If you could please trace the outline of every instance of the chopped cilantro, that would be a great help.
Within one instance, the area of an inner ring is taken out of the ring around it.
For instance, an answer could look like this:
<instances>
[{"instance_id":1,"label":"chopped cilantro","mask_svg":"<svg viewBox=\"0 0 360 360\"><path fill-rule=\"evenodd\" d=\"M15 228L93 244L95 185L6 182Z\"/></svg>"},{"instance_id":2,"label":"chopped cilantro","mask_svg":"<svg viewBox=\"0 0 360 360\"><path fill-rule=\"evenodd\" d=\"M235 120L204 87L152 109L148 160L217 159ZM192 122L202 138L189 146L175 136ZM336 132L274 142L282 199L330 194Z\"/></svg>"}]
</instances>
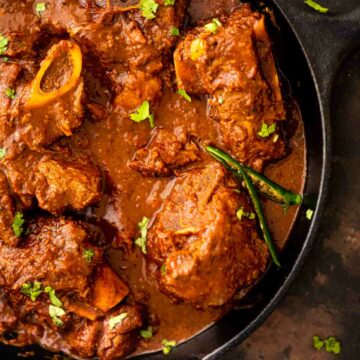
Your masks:
<instances>
[{"instance_id":1,"label":"chopped cilantro","mask_svg":"<svg viewBox=\"0 0 360 360\"><path fill-rule=\"evenodd\" d=\"M4 54L7 50L8 42L8 40L4 35L0 34L0 55Z\"/></svg>"},{"instance_id":2,"label":"chopped cilantro","mask_svg":"<svg viewBox=\"0 0 360 360\"><path fill-rule=\"evenodd\" d=\"M54 324L59 327L63 325L64 324L62 320L59 318L66 314L65 310L60 307L53 305L49 305L49 314L52 319Z\"/></svg>"},{"instance_id":3,"label":"chopped cilantro","mask_svg":"<svg viewBox=\"0 0 360 360\"><path fill-rule=\"evenodd\" d=\"M30 283L28 283L22 284L20 292L27 296L33 301L37 300L36 299L43 291L41 288L41 284L40 282L35 280L32 285L31 281Z\"/></svg>"},{"instance_id":4,"label":"chopped cilantro","mask_svg":"<svg viewBox=\"0 0 360 360\"><path fill-rule=\"evenodd\" d=\"M164 274L162 275L166 274L166 266L164 263L161 267L161 274Z\"/></svg>"},{"instance_id":5,"label":"chopped cilantro","mask_svg":"<svg viewBox=\"0 0 360 360\"><path fill-rule=\"evenodd\" d=\"M154 19L156 15L155 15L157 11L159 5L153 0L141 0L140 3L140 9L142 13L142 16L148 19Z\"/></svg>"},{"instance_id":6,"label":"chopped cilantro","mask_svg":"<svg viewBox=\"0 0 360 360\"><path fill-rule=\"evenodd\" d=\"M166 356L167 355L171 352L172 348L176 346L176 341L172 340L163 339L161 343L163 346L163 352Z\"/></svg>"},{"instance_id":7,"label":"chopped cilantro","mask_svg":"<svg viewBox=\"0 0 360 360\"><path fill-rule=\"evenodd\" d=\"M131 120L132 120L139 123L147 119L149 120L150 126L152 129L154 126L154 118L153 114L150 113L150 105L148 101L144 101L137 110L137 112L133 114L130 115Z\"/></svg>"},{"instance_id":8,"label":"chopped cilantro","mask_svg":"<svg viewBox=\"0 0 360 360\"><path fill-rule=\"evenodd\" d=\"M16 98L15 90L10 88L7 88L5 91L6 96L13 100Z\"/></svg>"},{"instance_id":9,"label":"chopped cilantro","mask_svg":"<svg viewBox=\"0 0 360 360\"><path fill-rule=\"evenodd\" d=\"M170 31L171 36L179 36L180 34L180 32L178 28L176 27L172 27Z\"/></svg>"},{"instance_id":10,"label":"chopped cilantro","mask_svg":"<svg viewBox=\"0 0 360 360\"><path fill-rule=\"evenodd\" d=\"M9 60L9 58L8 57L4 57L2 58L3 62L8 62Z\"/></svg>"},{"instance_id":11,"label":"chopped cilantro","mask_svg":"<svg viewBox=\"0 0 360 360\"><path fill-rule=\"evenodd\" d=\"M215 34L218 28L218 27L222 26L222 23L216 18L214 18L211 23L205 25L205 29L210 32L214 34Z\"/></svg>"},{"instance_id":12,"label":"chopped cilantro","mask_svg":"<svg viewBox=\"0 0 360 360\"><path fill-rule=\"evenodd\" d=\"M53 305L57 307L62 307L62 303L60 299L56 296L55 290L51 287L50 286L46 286L44 290L45 293L48 293L50 300L52 304Z\"/></svg>"},{"instance_id":13,"label":"chopped cilantro","mask_svg":"<svg viewBox=\"0 0 360 360\"><path fill-rule=\"evenodd\" d=\"M21 212L16 212L12 225L12 228L16 237L20 237L23 231L23 225L25 221Z\"/></svg>"},{"instance_id":14,"label":"chopped cilantro","mask_svg":"<svg viewBox=\"0 0 360 360\"><path fill-rule=\"evenodd\" d=\"M111 330L113 329L126 318L128 314L125 312L109 319L109 329Z\"/></svg>"},{"instance_id":15,"label":"chopped cilantro","mask_svg":"<svg viewBox=\"0 0 360 360\"><path fill-rule=\"evenodd\" d=\"M4 158L6 155L6 149L4 148L0 148L0 160Z\"/></svg>"},{"instance_id":16,"label":"chopped cilantro","mask_svg":"<svg viewBox=\"0 0 360 360\"><path fill-rule=\"evenodd\" d=\"M145 339L149 339L153 337L153 330L151 326L148 326L147 329L140 330L140 336Z\"/></svg>"},{"instance_id":17,"label":"chopped cilantro","mask_svg":"<svg viewBox=\"0 0 360 360\"><path fill-rule=\"evenodd\" d=\"M46 9L46 3L44 2L39 2L41 3L37 3L35 6L35 10L38 16L40 16L40 13L45 11Z\"/></svg>"},{"instance_id":18,"label":"chopped cilantro","mask_svg":"<svg viewBox=\"0 0 360 360\"><path fill-rule=\"evenodd\" d=\"M258 135L264 138L269 136L273 133L275 132L276 128L276 124L274 123L270 125L270 126L265 123L262 123L261 129L258 133Z\"/></svg>"},{"instance_id":19,"label":"chopped cilantro","mask_svg":"<svg viewBox=\"0 0 360 360\"><path fill-rule=\"evenodd\" d=\"M251 220L255 219L255 213L249 212L244 211L243 207L242 207L237 211L236 215L240 221L243 217L245 217Z\"/></svg>"},{"instance_id":20,"label":"chopped cilantro","mask_svg":"<svg viewBox=\"0 0 360 360\"><path fill-rule=\"evenodd\" d=\"M83 253L83 257L85 258L88 263L90 263L92 260L95 254L95 253L92 248L91 250L90 248L88 249L84 249Z\"/></svg>"},{"instance_id":21,"label":"chopped cilantro","mask_svg":"<svg viewBox=\"0 0 360 360\"><path fill-rule=\"evenodd\" d=\"M309 208L306 212L306 217L309 221L310 219L311 221L313 214L314 211L310 209Z\"/></svg>"},{"instance_id":22,"label":"chopped cilantro","mask_svg":"<svg viewBox=\"0 0 360 360\"><path fill-rule=\"evenodd\" d=\"M141 236L135 240L135 244L140 247L142 252L147 255L146 246L147 227L148 226L149 220L147 217L143 217L143 219L138 224L138 226L140 230L140 234Z\"/></svg>"},{"instance_id":23,"label":"chopped cilantro","mask_svg":"<svg viewBox=\"0 0 360 360\"><path fill-rule=\"evenodd\" d=\"M191 98L184 89L179 89L178 92L178 94L185 98L185 100L187 100L189 102L193 101L192 100Z\"/></svg>"},{"instance_id":24,"label":"chopped cilantro","mask_svg":"<svg viewBox=\"0 0 360 360\"><path fill-rule=\"evenodd\" d=\"M173 6L174 5L176 0L165 0L164 3L165 6Z\"/></svg>"},{"instance_id":25,"label":"chopped cilantro","mask_svg":"<svg viewBox=\"0 0 360 360\"><path fill-rule=\"evenodd\" d=\"M310 0L305 0L304 3L315 10L321 13L326 13L330 10L329 9L322 6L315 2L316 1Z\"/></svg>"},{"instance_id":26,"label":"chopped cilantro","mask_svg":"<svg viewBox=\"0 0 360 360\"><path fill-rule=\"evenodd\" d=\"M218 102L221 106L224 102L224 101L223 97L219 97L218 100Z\"/></svg>"},{"instance_id":27,"label":"chopped cilantro","mask_svg":"<svg viewBox=\"0 0 360 360\"><path fill-rule=\"evenodd\" d=\"M316 350L319 350L325 347L326 352L331 352L335 354L339 354L341 351L341 343L335 337L331 336L326 339L322 340L319 336L313 336L313 345Z\"/></svg>"}]
</instances>

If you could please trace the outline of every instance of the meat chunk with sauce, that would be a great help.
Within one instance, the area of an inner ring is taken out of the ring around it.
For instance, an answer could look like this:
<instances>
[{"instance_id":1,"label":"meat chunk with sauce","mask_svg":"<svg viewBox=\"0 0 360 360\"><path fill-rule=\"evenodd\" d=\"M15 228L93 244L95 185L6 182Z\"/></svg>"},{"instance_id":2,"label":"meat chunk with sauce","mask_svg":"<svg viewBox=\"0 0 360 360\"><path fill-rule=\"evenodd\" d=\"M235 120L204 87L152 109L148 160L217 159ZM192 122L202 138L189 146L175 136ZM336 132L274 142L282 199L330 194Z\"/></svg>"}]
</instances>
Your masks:
<instances>
[{"instance_id":1,"label":"meat chunk with sauce","mask_svg":"<svg viewBox=\"0 0 360 360\"><path fill-rule=\"evenodd\" d=\"M172 174L177 169L187 165L199 159L200 157L200 153L198 147L189 137L184 131L177 134L165 129L157 129L148 145L138 150L129 165L133 169L138 171L145 176L166 176Z\"/></svg>"},{"instance_id":2,"label":"meat chunk with sauce","mask_svg":"<svg viewBox=\"0 0 360 360\"><path fill-rule=\"evenodd\" d=\"M72 162L54 159L50 156L44 156L39 162L36 167L35 174L35 195L41 208L55 214L62 213L66 208L70 208L74 210L81 210L101 199L101 176L97 168L90 163Z\"/></svg>"},{"instance_id":3,"label":"meat chunk with sauce","mask_svg":"<svg viewBox=\"0 0 360 360\"><path fill-rule=\"evenodd\" d=\"M210 31L206 25L209 21L193 29L178 45L174 55L175 67L178 87L190 93L209 95L210 115L220 123L220 130L225 144L240 161L257 169L261 170L265 162L283 157L285 153L284 142L279 134L281 121L286 117L277 73L272 53L271 43L266 31L264 16L251 10L250 6L244 4L229 17L223 16L215 31ZM264 125L277 127L274 134L260 133Z\"/></svg>"},{"instance_id":4,"label":"meat chunk with sauce","mask_svg":"<svg viewBox=\"0 0 360 360\"><path fill-rule=\"evenodd\" d=\"M148 233L147 248L149 256L158 266L158 280L161 290L173 298L187 302L199 307L218 306L227 303L235 294L238 290L251 284L265 271L268 257L268 252L265 244L259 237L254 220L243 218L239 220L236 215L237 210L242 207L247 211L252 211L244 195L237 192L227 184L228 180L224 169L218 164L211 163L205 167L194 169L183 173L177 180L169 196L165 201L153 224Z\"/></svg>"}]
</instances>

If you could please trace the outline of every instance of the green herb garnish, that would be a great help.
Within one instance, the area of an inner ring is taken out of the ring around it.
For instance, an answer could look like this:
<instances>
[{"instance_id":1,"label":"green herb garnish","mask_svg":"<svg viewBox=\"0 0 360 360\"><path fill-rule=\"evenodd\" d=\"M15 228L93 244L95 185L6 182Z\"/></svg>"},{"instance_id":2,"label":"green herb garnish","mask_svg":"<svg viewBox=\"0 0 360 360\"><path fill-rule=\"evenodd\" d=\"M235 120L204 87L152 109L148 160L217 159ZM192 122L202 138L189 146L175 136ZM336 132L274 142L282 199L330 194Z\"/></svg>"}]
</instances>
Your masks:
<instances>
[{"instance_id":1,"label":"green herb garnish","mask_svg":"<svg viewBox=\"0 0 360 360\"><path fill-rule=\"evenodd\" d=\"M314 212L312 209L308 209L306 212L306 218L309 220L311 220Z\"/></svg>"},{"instance_id":2,"label":"green herb garnish","mask_svg":"<svg viewBox=\"0 0 360 360\"><path fill-rule=\"evenodd\" d=\"M148 101L144 101L137 110L137 112L133 114L130 115L131 120L132 120L138 123L148 119L150 124L150 127L153 128L154 126L154 118L153 114L150 113L150 105Z\"/></svg>"},{"instance_id":3,"label":"green herb garnish","mask_svg":"<svg viewBox=\"0 0 360 360\"><path fill-rule=\"evenodd\" d=\"M178 28L176 27L172 27L170 31L171 36L179 36L180 34L180 32Z\"/></svg>"},{"instance_id":4,"label":"green herb garnish","mask_svg":"<svg viewBox=\"0 0 360 360\"><path fill-rule=\"evenodd\" d=\"M84 249L83 253L83 257L85 258L88 263L90 263L92 260L95 254L94 250L89 248L90 249Z\"/></svg>"},{"instance_id":5,"label":"green herb garnish","mask_svg":"<svg viewBox=\"0 0 360 360\"><path fill-rule=\"evenodd\" d=\"M4 158L6 155L6 149L4 148L0 148L0 160Z\"/></svg>"},{"instance_id":6,"label":"green herb garnish","mask_svg":"<svg viewBox=\"0 0 360 360\"><path fill-rule=\"evenodd\" d=\"M16 237L20 237L23 232L23 225L25 221L21 212L16 212L12 225L12 228Z\"/></svg>"},{"instance_id":7,"label":"green herb garnish","mask_svg":"<svg viewBox=\"0 0 360 360\"><path fill-rule=\"evenodd\" d=\"M165 6L173 6L174 5L176 0L165 0L164 3Z\"/></svg>"},{"instance_id":8,"label":"green herb garnish","mask_svg":"<svg viewBox=\"0 0 360 360\"><path fill-rule=\"evenodd\" d=\"M192 100L191 98L184 89L179 89L178 92L178 94L185 98L185 100L187 100L189 102L193 101Z\"/></svg>"},{"instance_id":9,"label":"green herb garnish","mask_svg":"<svg viewBox=\"0 0 360 360\"><path fill-rule=\"evenodd\" d=\"M143 219L138 224L139 230L140 228L140 234L141 236L135 240L135 244L140 247L143 254L147 254L146 247L147 225L148 227L149 220L147 217L143 217Z\"/></svg>"},{"instance_id":10,"label":"green herb garnish","mask_svg":"<svg viewBox=\"0 0 360 360\"><path fill-rule=\"evenodd\" d=\"M153 337L153 328L150 326L148 326L147 329L140 330L140 336L145 339L149 339Z\"/></svg>"},{"instance_id":11,"label":"green herb garnish","mask_svg":"<svg viewBox=\"0 0 360 360\"><path fill-rule=\"evenodd\" d=\"M126 318L128 314L125 312L123 313L122 313L117 316L113 317L109 319L109 329L111 330L113 329Z\"/></svg>"},{"instance_id":12,"label":"green herb garnish","mask_svg":"<svg viewBox=\"0 0 360 360\"><path fill-rule=\"evenodd\" d=\"M0 55L4 54L7 50L8 42L8 40L4 35L0 34Z\"/></svg>"},{"instance_id":13,"label":"green herb garnish","mask_svg":"<svg viewBox=\"0 0 360 360\"><path fill-rule=\"evenodd\" d=\"M171 352L172 348L176 346L176 341L172 340L163 339L161 343L163 346L163 352L166 356L167 355Z\"/></svg>"},{"instance_id":14,"label":"green herb garnish","mask_svg":"<svg viewBox=\"0 0 360 360\"><path fill-rule=\"evenodd\" d=\"M153 0L141 0L140 3L140 9L142 13L142 16L148 19L154 19L156 15L157 10L159 5Z\"/></svg>"},{"instance_id":15,"label":"green herb garnish","mask_svg":"<svg viewBox=\"0 0 360 360\"><path fill-rule=\"evenodd\" d=\"M33 283L28 283L22 284L20 292L29 297L32 301L36 301L37 297L44 291L41 288L41 284L40 282L35 280Z\"/></svg>"},{"instance_id":16,"label":"green herb garnish","mask_svg":"<svg viewBox=\"0 0 360 360\"><path fill-rule=\"evenodd\" d=\"M53 305L57 307L62 307L63 304L62 303L60 299L56 296L56 292L55 291L52 287L48 286L46 286L44 290L44 292L48 294L51 302L52 304Z\"/></svg>"},{"instance_id":17,"label":"green herb garnish","mask_svg":"<svg viewBox=\"0 0 360 360\"><path fill-rule=\"evenodd\" d=\"M241 217L245 217L251 220L255 219L256 217L255 213L249 212L244 211L243 207L242 207L237 211L236 215L240 221L243 218Z\"/></svg>"},{"instance_id":18,"label":"green herb garnish","mask_svg":"<svg viewBox=\"0 0 360 360\"><path fill-rule=\"evenodd\" d=\"M264 138L269 136L273 133L275 132L276 128L276 124L274 123L270 125L270 126L265 123L262 123L261 129L258 133L258 135Z\"/></svg>"},{"instance_id":19,"label":"green herb garnish","mask_svg":"<svg viewBox=\"0 0 360 360\"><path fill-rule=\"evenodd\" d=\"M205 27L206 30L214 34L215 34L217 30L223 24L216 18L214 18L211 23L206 24Z\"/></svg>"},{"instance_id":20,"label":"green herb garnish","mask_svg":"<svg viewBox=\"0 0 360 360\"><path fill-rule=\"evenodd\" d=\"M325 345L325 349L327 352L331 352L335 354L339 354L341 351L341 343L335 337L331 336L326 339L322 340L319 336L313 336L313 345L316 350L322 349Z\"/></svg>"},{"instance_id":21,"label":"green herb garnish","mask_svg":"<svg viewBox=\"0 0 360 360\"><path fill-rule=\"evenodd\" d=\"M60 307L53 305L49 305L49 314L52 319L54 324L59 327L63 325L64 324L62 320L59 318L66 314L65 310Z\"/></svg>"},{"instance_id":22,"label":"green herb garnish","mask_svg":"<svg viewBox=\"0 0 360 360\"><path fill-rule=\"evenodd\" d=\"M304 3L315 10L321 13L326 13L330 10L329 9L322 6L315 2L316 1L310 0L305 0Z\"/></svg>"},{"instance_id":23,"label":"green herb garnish","mask_svg":"<svg viewBox=\"0 0 360 360\"><path fill-rule=\"evenodd\" d=\"M165 275L166 273L166 265L164 264L162 264L161 269L161 274Z\"/></svg>"},{"instance_id":24,"label":"green herb garnish","mask_svg":"<svg viewBox=\"0 0 360 360\"><path fill-rule=\"evenodd\" d=\"M37 3L35 6L35 10L38 16L40 16L40 13L45 11L46 9L46 3L44 2L39 2L41 3Z\"/></svg>"},{"instance_id":25,"label":"green herb garnish","mask_svg":"<svg viewBox=\"0 0 360 360\"><path fill-rule=\"evenodd\" d=\"M218 102L221 106L224 102L224 101L223 97L219 97L218 100Z\"/></svg>"},{"instance_id":26,"label":"green herb garnish","mask_svg":"<svg viewBox=\"0 0 360 360\"><path fill-rule=\"evenodd\" d=\"M6 96L11 99L14 100L16 98L16 94L14 89L9 88L8 87L5 91Z\"/></svg>"}]
</instances>

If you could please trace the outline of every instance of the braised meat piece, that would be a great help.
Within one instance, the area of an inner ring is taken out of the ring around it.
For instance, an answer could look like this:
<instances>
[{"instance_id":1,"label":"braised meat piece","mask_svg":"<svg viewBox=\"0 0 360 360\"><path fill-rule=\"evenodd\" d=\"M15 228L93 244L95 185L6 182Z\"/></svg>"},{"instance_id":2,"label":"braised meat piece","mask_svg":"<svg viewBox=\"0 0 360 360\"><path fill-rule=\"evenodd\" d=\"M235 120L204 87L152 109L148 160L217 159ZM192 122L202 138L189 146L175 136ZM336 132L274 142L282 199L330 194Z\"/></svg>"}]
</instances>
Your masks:
<instances>
[{"instance_id":1,"label":"braised meat piece","mask_svg":"<svg viewBox=\"0 0 360 360\"><path fill-rule=\"evenodd\" d=\"M51 47L46 57L42 62L39 70L32 82L24 91L21 101L22 103L19 110L18 122L19 130L22 139L31 149L40 149L50 144L60 137L72 135L72 131L82 124L84 113L84 84L81 76L82 66L82 56L79 46L70 41L63 40Z\"/></svg>"},{"instance_id":2,"label":"braised meat piece","mask_svg":"<svg viewBox=\"0 0 360 360\"><path fill-rule=\"evenodd\" d=\"M176 134L166 129L157 129L148 145L138 150L135 154L134 159L130 162L129 166L133 169L138 171L145 176L166 176L172 174L174 170L187 165L199 159L200 157L199 150L196 144L189 138L185 132L181 132Z\"/></svg>"},{"instance_id":3,"label":"braised meat piece","mask_svg":"<svg viewBox=\"0 0 360 360\"><path fill-rule=\"evenodd\" d=\"M101 199L101 175L96 167L89 163L74 162L53 159L51 156L44 156L39 162L36 167L35 174L35 195L41 208L55 214L62 213L66 208L70 208L74 210L81 210Z\"/></svg>"},{"instance_id":4,"label":"braised meat piece","mask_svg":"<svg viewBox=\"0 0 360 360\"><path fill-rule=\"evenodd\" d=\"M14 99L12 97L16 97L16 88L15 84L20 74L21 70L20 65L13 63L0 63L1 80L0 81L0 118L4 121L7 117L7 113Z\"/></svg>"},{"instance_id":5,"label":"braised meat piece","mask_svg":"<svg viewBox=\"0 0 360 360\"><path fill-rule=\"evenodd\" d=\"M12 228L12 224L14 220L15 214L15 210L13 200L10 193L6 179L2 172L0 170L0 241L8 245L13 246L17 244L19 239L16 237Z\"/></svg>"},{"instance_id":6,"label":"braised meat piece","mask_svg":"<svg viewBox=\"0 0 360 360\"><path fill-rule=\"evenodd\" d=\"M142 308L138 305L124 305L108 314L104 321L103 333L98 346L97 355L101 360L119 359L124 357L135 349L138 341L138 329L142 326L143 318ZM120 320L113 323L116 318Z\"/></svg>"},{"instance_id":7,"label":"braised meat piece","mask_svg":"<svg viewBox=\"0 0 360 360\"><path fill-rule=\"evenodd\" d=\"M283 157L285 153L284 143L279 133L280 122L286 118L277 73L272 53L271 44L266 31L264 21L264 16L252 11L249 5L245 5L235 11L228 17L224 16L217 20L209 21L189 32L177 47L174 57L178 87L190 93L210 95L210 115L220 122L220 128L224 143L239 160L261 171L265 162Z\"/></svg>"},{"instance_id":8,"label":"braised meat piece","mask_svg":"<svg viewBox=\"0 0 360 360\"><path fill-rule=\"evenodd\" d=\"M251 210L245 197L227 186L226 173L220 165L211 163L205 167L191 170L182 174L177 180L169 196L165 201L153 224L148 233L147 250L150 258L158 264L158 280L161 290L174 298L202 307L222 305L229 301L240 288L247 286L256 280L265 270L269 253L265 244L259 237L254 220L244 218L240 221L235 214L242 206L246 212Z\"/></svg>"}]
</instances>

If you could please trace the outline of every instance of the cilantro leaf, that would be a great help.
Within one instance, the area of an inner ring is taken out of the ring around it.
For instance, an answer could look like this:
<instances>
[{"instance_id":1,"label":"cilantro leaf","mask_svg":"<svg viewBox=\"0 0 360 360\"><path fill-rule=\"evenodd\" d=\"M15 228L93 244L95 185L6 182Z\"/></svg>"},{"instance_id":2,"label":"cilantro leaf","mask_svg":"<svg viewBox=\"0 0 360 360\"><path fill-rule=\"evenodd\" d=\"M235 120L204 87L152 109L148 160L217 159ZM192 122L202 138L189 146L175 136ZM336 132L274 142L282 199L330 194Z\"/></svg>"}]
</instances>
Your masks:
<instances>
[{"instance_id":1,"label":"cilantro leaf","mask_svg":"<svg viewBox=\"0 0 360 360\"><path fill-rule=\"evenodd\" d=\"M0 160L4 158L6 155L6 149L4 148L0 148Z\"/></svg>"},{"instance_id":2,"label":"cilantro leaf","mask_svg":"<svg viewBox=\"0 0 360 360\"><path fill-rule=\"evenodd\" d=\"M0 55L4 54L7 50L8 42L8 40L4 35L0 34Z\"/></svg>"},{"instance_id":3,"label":"cilantro leaf","mask_svg":"<svg viewBox=\"0 0 360 360\"><path fill-rule=\"evenodd\" d=\"M140 230L140 237L135 240L135 244L140 247L143 254L147 254L146 247L147 225L148 227L149 220L147 217L143 217L143 219L138 224L138 226Z\"/></svg>"},{"instance_id":4,"label":"cilantro leaf","mask_svg":"<svg viewBox=\"0 0 360 360\"><path fill-rule=\"evenodd\" d=\"M125 312L109 319L109 329L111 330L113 329L126 318L128 314Z\"/></svg>"},{"instance_id":5,"label":"cilantro leaf","mask_svg":"<svg viewBox=\"0 0 360 360\"><path fill-rule=\"evenodd\" d=\"M154 118L153 114L150 113L150 105L148 101L144 101L137 110L137 112L130 115L131 120L132 120L138 123L143 121L147 119L149 120L150 126L152 129L154 126Z\"/></svg>"},{"instance_id":6,"label":"cilantro leaf","mask_svg":"<svg viewBox=\"0 0 360 360\"><path fill-rule=\"evenodd\" d=\"M49 314L52 319L54 324L59 327L63 325L64 324L62 320L59 318L66 314L65 310L60 307L53 305L49 305Z\"/></svg>"},{"instance_id":7,"label":"cilantro leaf","mask_svg":"<svg viewBox=\"0 0 360 360\"><path fill-rule=\"evenodd\" d=\"M141 0L140 3L140 9L142 13L142 16L148 19L154 19L156 15L155 15L157 11L159 5L153 0Z\"/></svg>"},{"instance_id":8,"label":"cilantro leaf","mask_svg":"<svg viewBox=\"0 0 360 360\"><path fill-rule=\"evenodd\" d=\"M204 26L206 30L214 34L215 34L217 30L223 24L216 18L214 18L211 23L209 23Z\"/></svg>"},{"instance_id":9,"label":"cilantro leaf","mask_svg":"<svg viewBox=\"0 0 360 360\"><path fill-rule=\"evenodd\" d=\"M176 0L165 0L164 3L165 6L173 6L174 5Z\"/></svg>"},{"instance_id":10,"label":"cilantro leaf","mask_svg":"<svg viewBox=\"0 0 360 360\"><path fill-rule=\"evenodd\" d=\"M264 138L269 136L273 133L275 132L276 128L276 124L274 123L270 125L270 126L265 123L262 123L261 129L258 133L258 135Z\"/></svg>"},{"instance_id":11,"label":"cilantro leaf","mask_svg":"<svg viewBox=\"0 0 360 360\"><path fill-rule=\"evenodd\" d=\"M46 9L46 3L44 2L39 2L41 3L37 3L35 6L35 10L38 16L40 17L40 13L45 11Z\"/></svg>"},{"instance_id":12,"label":"cilantro leaf","mask_svg":"<svg viewBox=\"0 0 360 360\"><path fill-rule=\"evenodd\" d=\"M314 212L312 209L308 209L306 212L306 218L309 220L311 220Z\"/></svg>"},{"instance_id":13,"label":"cilantro leaf","mask_svg":"<svg viewBox=\"0 0 360 360\"><path fill-rule=\"evenodd\" d=\"M53 305L57 307L62 307L62 305L63 305L61 301L56 295L55 291L52 287L48 286L44 289L45 294L46 293L48 293L50 300Z\"/></svg>"},{"instance_id":14,"label":"cilantro leaf","mask_svg":"<svg viewBox=\"0 0 360 360\"><path fill-rule=\"evenodd\" d=\"M171 352L172 348L176 346L176 341L172 340L163 339L161 343L163 346L163 352L166 356L167 355Z\"/></svg>"},{"instance_id":15,"label":"cilantro leaf","mask_svg":"<svg viewBox=\"0 0 360 360\"><path fill-rule=\"evenodd\" d=\"M193 101L192 100L191 98L184 89L179 89L178 92L178 94L185 98L185 100L187 100L189 102Z\"/></svg>"},{"instance_id":16,"label":"cilantro leaf","mask_svg":"<svg viewBox=\"0 0 360 360\"><path fill-rule=\"evenodd\" d=\"M40 282L35 280L33 283L33 285L31 282L22 284L20 292L29 297L32 301L36 301L37 297L44 291L41 288L41 284Z\"/></svg>"},{"instance_id":17,"label":"cilantro leaf","mask_svg":"<svg viewBox=\"0 0 360 360\"><path fill-rule=\"evenodd\" d=\"M164 264L162 264L161 269L161 273L162 275L166 274L166 265Z\"/></svg>"},{"instance_id":18,"label":"cilantro leaf","mask_svg":"<svg viewBox=\"0 0 360 360\"><path fill-rule=\"evenodd\" d=\"M7 88L5 91L6 96L11 99L14 100L16 97L15 90L10 88Z\"/></svg>"},{"instance_id":19,"label":"cilantro leaf","mask_svg":"<svg viewBox=\"0 0 360 360\"><path fill-rule=\"evenodd\" d=\"M95 254L94 250L89 248L90 249L84 249L83 253L83 257L85 258L88 263L90 263L92 260Z\"/></svg>"},{"instance_id":20,"label":"cilantro leaf","mask_svg":"<svg viewBox=\"0 0 360 360\"><path fill-rule=\"evenodd\" d=\"M240 221L243 217L245 217L251 220L255 219L255 213L249 212L244 211L243 207L242 207L237 211L236 215Z\"/></svg>"},{"instance_id":21,"label":"cilantro leaf","mask_svg":"<svg viewBox=\"0 0 360 360\"><path fill-rule=\"evenodd\" d=\"M221 106L224 102L224 101L223 97L220 96L218 99L218 102Z\"/></svg>"},{"instance_id":22,"label":"cilantro leaf","mask_svg":"<svg viewBox=\"0 0 360 360\"><path fill-rule=\"evenodd\" d=\"M322 6L315 2L316 1L310 0L305 0L304 3L315 10L321 13L326 13L330 10L329 9Z\"/></svg>"},{"instance_id":23,"label":"cilantro leaf","mask_svg":"<svg viewBox=\"0 0 360 360\"><path fill-rule=\"evenodd\" d=\"M16 237L20 237L23 232L23 225L25 221L21 212L16 212L12 225L12 228Z\"/></svg>"},{"instance_id":24,"label":"cilantro leaf","mask_svg":"<svg viewBox=\"0 0 360 360\"><path fill-rule=\"evenodd\" d=\"M170 31L171 36L179 36L180 34L180 32L178 28L176 27L172 27Z\"/></svg>"},{"instance_id":25,"label":"cilantro leaf","mask_svg":"<svg viewBox=\"0 0 360 360\"><path fill-rule=\"evenodd\" d=\"M325 351L334 353L335 354L339 354L341 351L341 345L340 341L335 338L336 337L331 336L326 339L322 340L319 336L313 336L313 345L316 350L320 350L320 349L324 348Z\"/></svg>"},{"instance_id":26,"label":"cilantro leaf","mask_svg":"<svg viewBox=\"0 0 360 360\"><path fill-rule=\"evenodd\" d=\"M140 330L140 336L145 339L149 339L153 337L153 328L150 326L149 325L147 329Z\"/></svg>"}]
</instances>

